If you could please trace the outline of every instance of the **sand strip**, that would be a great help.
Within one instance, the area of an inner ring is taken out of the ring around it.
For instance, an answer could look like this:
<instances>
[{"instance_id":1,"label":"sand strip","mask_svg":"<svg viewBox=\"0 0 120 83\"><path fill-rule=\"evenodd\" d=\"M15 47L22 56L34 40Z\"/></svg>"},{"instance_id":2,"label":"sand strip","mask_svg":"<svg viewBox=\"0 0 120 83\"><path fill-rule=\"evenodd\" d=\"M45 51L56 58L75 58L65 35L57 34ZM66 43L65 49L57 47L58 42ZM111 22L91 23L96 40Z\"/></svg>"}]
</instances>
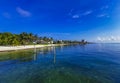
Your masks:
<instances>
[{"instance_id":1,"label":"sand strip","mask_svg":"<svg viewBox=\"0 0 120 83\"><path fill-rule=\"evenodd\" d=\"M19 46L0 46L0 52L9 51L22 50L26 49L37 48L45 47L56 46L60 46L65 44L50 44L48 45L31 45Z\"/></svg>"}]
</instances>

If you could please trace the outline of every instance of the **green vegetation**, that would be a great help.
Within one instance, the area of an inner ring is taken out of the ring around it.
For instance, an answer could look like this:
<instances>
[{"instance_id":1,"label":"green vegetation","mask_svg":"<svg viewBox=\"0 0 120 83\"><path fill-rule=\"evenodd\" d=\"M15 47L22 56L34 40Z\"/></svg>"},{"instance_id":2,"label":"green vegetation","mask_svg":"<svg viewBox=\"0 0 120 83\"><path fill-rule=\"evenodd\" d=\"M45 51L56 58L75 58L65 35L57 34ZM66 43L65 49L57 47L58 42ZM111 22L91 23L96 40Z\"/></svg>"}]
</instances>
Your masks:
<instances>
[{"instance_id":1,"label":"green vegetation","mask_svg":"<svg viewBox=\"0 0 120 83\"><path fill-rule=\"evenodd\" d=\"M28 45L33 44L33 42L37 43L38 44L42 43L46 44L47 43L51 43L52 40L53 42L53 38L42 37L38 37L38 36L31 33L27 33L25 32L18 34L14 34L7 32L3 33L0 33L0 45L5 45L6 46L10 45L14 46L19 45Z\"/></svg>"},{"instance_id":2,"label":"green vegetation","mask_svg":"<svg viewBox=\"0 0 120 83\"><path fill-rule=\"evenodd\" d=\"M13 34L9 32L4 32L6 33L0 33L0 45L7 46L13 46L24 45L39 44L86 44L87 43L85 40L79 41L63 40L55 40L52 38L44 37L40 37L37 35L32 34L34 33L29 33L23 32L19 34Z\"/></svg>"}]
</instances>

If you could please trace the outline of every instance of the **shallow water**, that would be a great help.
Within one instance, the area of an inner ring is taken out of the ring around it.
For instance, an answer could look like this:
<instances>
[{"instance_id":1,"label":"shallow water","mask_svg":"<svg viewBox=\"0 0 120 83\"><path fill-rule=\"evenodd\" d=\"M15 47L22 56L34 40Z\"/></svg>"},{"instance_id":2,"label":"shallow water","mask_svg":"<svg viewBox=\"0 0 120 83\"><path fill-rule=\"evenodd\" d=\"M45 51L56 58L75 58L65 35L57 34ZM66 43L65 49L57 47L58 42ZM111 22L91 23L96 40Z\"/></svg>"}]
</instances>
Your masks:
<instances>
[{"instance_id":1,"label":"shallow water","mask_svg":"<svg viewBox=\"0 0 120 83\"><path fill-rule=\"evenodd\" d=\"M13 52L4 52L0 53L0 83L120 83L120 44L89 44L87 45L76 45L56 47L52 47L37 49L37 51L35 54L34 50L15 51Z\"/></svg>"}]
</instances>

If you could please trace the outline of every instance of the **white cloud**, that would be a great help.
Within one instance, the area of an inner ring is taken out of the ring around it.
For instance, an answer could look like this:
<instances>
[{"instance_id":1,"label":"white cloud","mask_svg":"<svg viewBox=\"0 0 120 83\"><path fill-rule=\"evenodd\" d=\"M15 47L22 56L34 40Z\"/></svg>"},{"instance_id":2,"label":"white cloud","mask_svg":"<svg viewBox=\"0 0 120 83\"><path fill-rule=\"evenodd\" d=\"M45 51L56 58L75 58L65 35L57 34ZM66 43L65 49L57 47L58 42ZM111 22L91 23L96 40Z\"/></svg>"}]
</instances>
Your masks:
<instances>
[{"instance_id":1,"label":"white cloud","mask_svg":"<svg viewBox=\"0 0 120 83\"><path fill-rule=\"evenodd\" d=\"M72 18L77 18L81 17L77 14L75 15L73 15Z\"/></svg>"},{"instance_id":2,"label":"white cloud","mask_svg":"<svg viewBox=\"0 0 120 83\"><path fill-rule=\"evenodd\" d=\"M107 37L97 37L97 41L102 42L120 42L120 36L111 36Z\"/></svg>"},{"instance_id":3,"label":"white cloud","mask_svg":"<svg viewBox=\"0 0 120 83\"><path fill-rule=\"evenodd\" d=\"M99 41L102 41L102 38L101 37L97 37L98 42Z\"/></svg>"},{"instance_id":4,"label":"white cloud","mask_svg":"<svg viewBox=\"0 0 120 83\"><path fill-rule=\"evenodd\" d=\"M26 17L30 17L31 15L31 13L30 12L19 7L17 7L16 10L20 15Z\"/></svg>"},{"instance_id":5,"label":"white cloud","mask_svg":"<svg viewBox=\"0 0 120 83\"><path fill-rule=\"evenodd\" d=\"M69 15L71 16L73 12L74 8L73 10L72 8L68 14Z\"/></svg>"},{"instance_id":6,"label":"white cloud","mask_svg":"<svg viewBox=\"0 0 120 83\"><path fill-rule=\"evenodd\" d=\"M111 17L107 14L100 14L96 16L100 18L102 17L106 17L108 18Z\"/></svg>"},{"instance_id":7,"label":"white cloud","mask_svg":"<svg viewBox=\"0 0 120 83\"><path fill-rule=\"evenodd\" d=\"M104 7L103 5L100 9L102 10L110 8L108 7L110 6L106 5Z\"/></svg>"},{"instance_id":8,"label":"white cloud","mask_svg":"<svg viewBox=\"0 0 120 83\"><path fill-rule=\"evenodd\" d=\"M72 18L80 18L80 17L89 15L94 11L90 10L83 12L79 13L81 12L74 14L72 13L74 13L73 10L73 8L69 13L70 16L72 16Z\"/></svg>"},{"instance_id":9,"label":"white cloud","mask_svg":"<svg viewBox=\"0 0 120 83\"><path fill-rule=\"evenodd\" d=\"M81 15L86 15L84 16L91 14L93 11L90 10L85 12Z\"/></svg>"},{"instance_id":10,"label":"white cloud","mask_svg":"<svg viewBox=\"0 0 120 83\"><path fill-rule=\"evenodd\" d=\"M107 15L105 14L101 14L96 17L103 17Z\"/></svg>"},{"instance_id":11,"label":"white cloud","mask_svg":"<svg viewBox=\"0 0 120 83\"><path fill-rule=\"evenodd\" d=\"M56 35L57 36L69 36L71 34L69 33L59 33L55 32L57 33L45 32L38 35L50 36Z\"/></svg>"}]
</instances>

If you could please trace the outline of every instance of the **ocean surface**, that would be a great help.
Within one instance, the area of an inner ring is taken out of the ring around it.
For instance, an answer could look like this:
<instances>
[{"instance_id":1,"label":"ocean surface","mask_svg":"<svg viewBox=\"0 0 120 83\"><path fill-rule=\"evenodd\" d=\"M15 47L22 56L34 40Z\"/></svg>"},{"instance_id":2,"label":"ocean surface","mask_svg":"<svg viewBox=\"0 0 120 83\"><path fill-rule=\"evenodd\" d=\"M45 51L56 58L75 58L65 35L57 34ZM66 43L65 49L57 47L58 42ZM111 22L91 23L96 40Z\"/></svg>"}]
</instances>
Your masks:
<instances>
[{"instance_id":1,"label":"ocean surface","mask_svg":"<svg viewBox=\"0 0 120 83\"><path fill-rule=\"evenodd\" d=\"M87 45L73 45L67 46L51 47L36 49L25 50L9 52L0 52L0 83L120 83L120 44L89 44Z\"/></svg>"}]
</instances>

